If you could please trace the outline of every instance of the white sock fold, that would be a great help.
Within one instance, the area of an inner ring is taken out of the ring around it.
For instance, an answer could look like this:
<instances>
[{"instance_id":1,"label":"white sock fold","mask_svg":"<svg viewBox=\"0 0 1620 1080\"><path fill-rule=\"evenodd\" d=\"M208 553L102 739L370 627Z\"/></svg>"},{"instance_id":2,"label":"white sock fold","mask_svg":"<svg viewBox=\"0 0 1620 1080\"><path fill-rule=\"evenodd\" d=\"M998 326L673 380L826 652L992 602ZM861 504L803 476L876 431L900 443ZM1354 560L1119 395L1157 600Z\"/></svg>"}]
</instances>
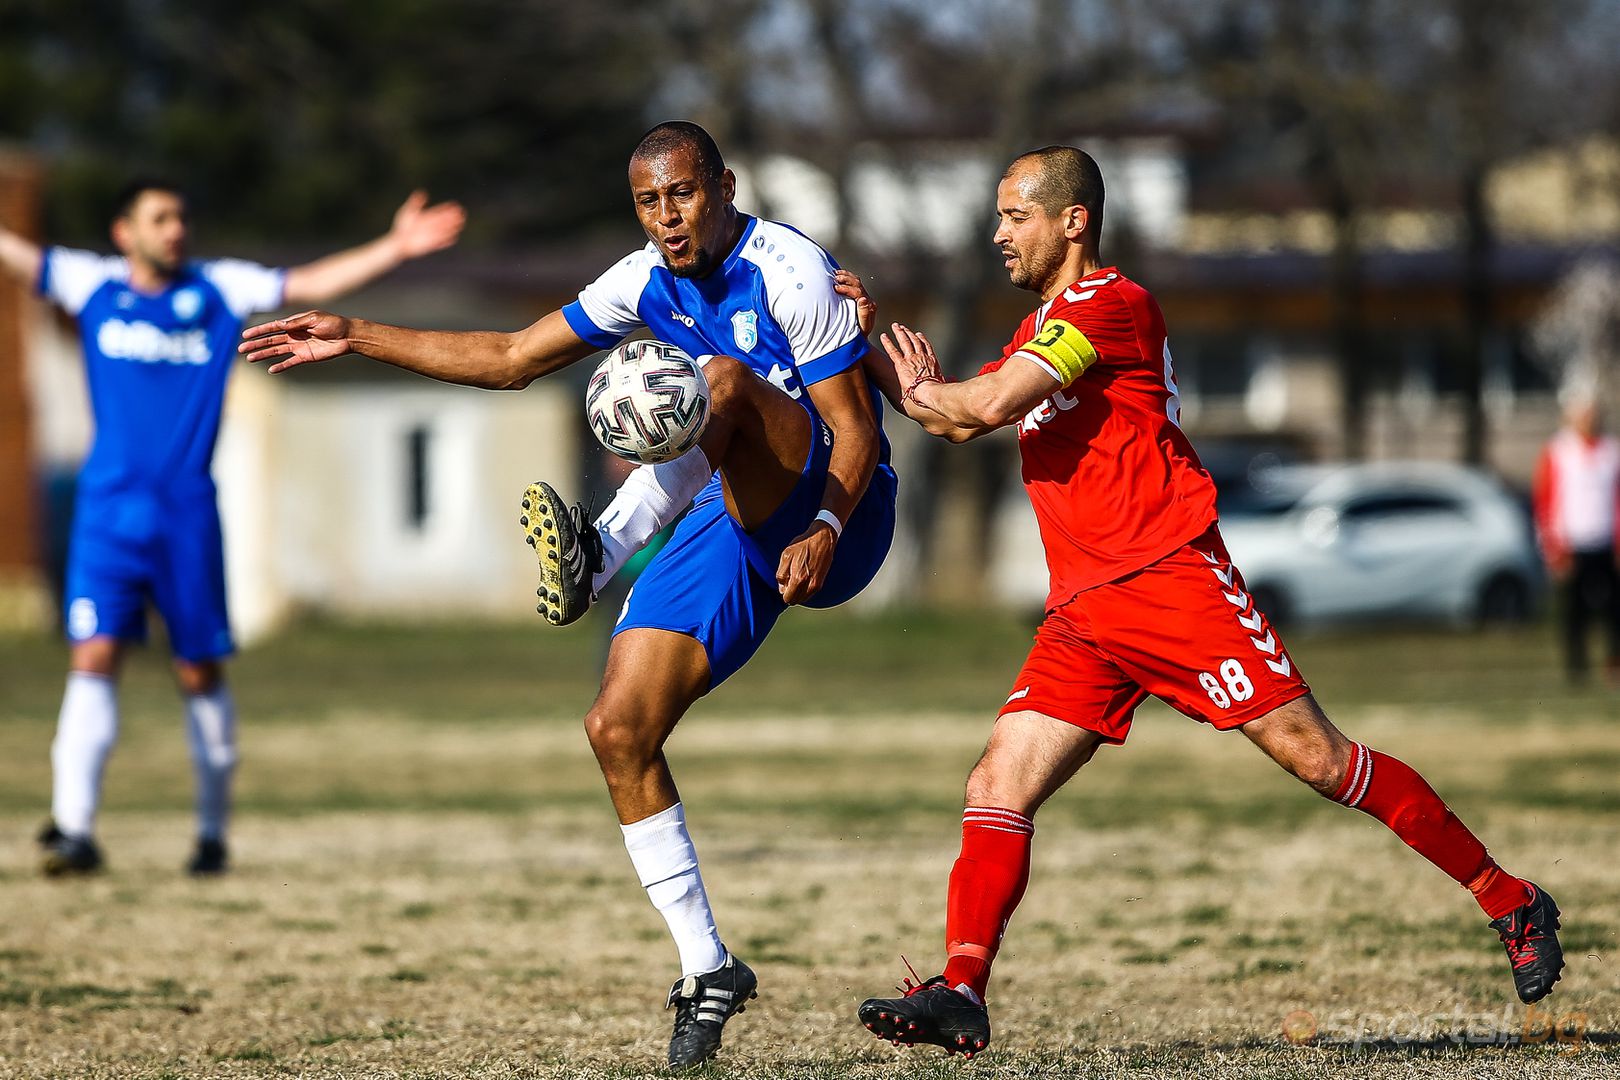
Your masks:
<instances>
[{"instance_id":1,"label":"white sock fold","mask_svg":"<svg viewBox=\"0 0 1620 1080\"><path fill-rule=\"evenodd\" d=\"M604 569L592 579L593 593L598 592L626 562L684 510L709 481L714 471L701 448L695 448L678 458L662 464L638 466L625 480L607 507L594 523L602 540Z\"/></svg>"},{"instance_id":2,"label":"white sock fold","mask_svg":"<svg viewBox=\"0 0 1620 1080\"><path fill-rule=\"evenodd\" d=\"M639 879L655 908L663 915L679 952L683 976L714 971L724 963L726 952L720 940L699 869L697 857L686 826L682 804L676 805L642 820L621 827L628 852Z\"/></svg>"},{"instance_id":3,"label":"white sock fold","mask_svg":"<svg viewBox=\"0 0 1620 1080\"><path fill-rule=\"evenodd\" d=\"M68 676L51 753L53 772L52 820L64 834L87 837L93 834L105 764L117 741L119 720L115 678L86 672L72 671Z\"/></svg>"},{"instance_id":4,"label":"white sock fold","mask_svg":"<svg viewBox=\"0 0 1620 1080\"><path fill-rule=\"evenodd\" d=\"M228 688L221 686L209 693L186 696L185 703L187 730L196 781L196 808L199 838L223 840L230 810L232 777L237 760L235 706Z\"/></svg>"}]
</instances>

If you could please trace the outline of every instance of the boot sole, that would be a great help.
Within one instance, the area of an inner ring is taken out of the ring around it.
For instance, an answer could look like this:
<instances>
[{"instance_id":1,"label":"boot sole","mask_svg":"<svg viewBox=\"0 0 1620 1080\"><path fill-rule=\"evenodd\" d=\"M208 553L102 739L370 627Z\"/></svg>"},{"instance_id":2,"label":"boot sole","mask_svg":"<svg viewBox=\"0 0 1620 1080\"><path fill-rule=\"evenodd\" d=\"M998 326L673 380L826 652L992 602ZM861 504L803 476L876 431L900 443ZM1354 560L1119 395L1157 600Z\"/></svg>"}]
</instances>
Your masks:
<instances>
[{"instance_id":1,"label":"boot sole","mask_svg":"<svg viewBox=\"0 0 1620 1080\"><path fill-rule=\"evenodd\" d=\"M570 597L563 573L563 523L567 522L567 506L548 483L540 482L527 486L522 501L519 522L527 544L535 550L539 575L536 611L551 626L565 626L579 619L589 607L588 598Z\"/></svg>"},{"instance_id":2,"label":"boot sole","mask_svg":"<svg viewBox=\"0 0 1620 1080\"><path fill-rule=\"evenodd\" d=\"M938 1046L953 1054L960 1053L968 1060L989 1047L988 1033L982 1035L976 1030L957 1029L948 1031L942 1027L921 1024L906 1017L887 1002L874 999L863 1003L858 1010L858 1016L863 1025L877 1037L885 1039L897 1045L912 1046L921 1043Z\"/></svg>"}]
</instances>

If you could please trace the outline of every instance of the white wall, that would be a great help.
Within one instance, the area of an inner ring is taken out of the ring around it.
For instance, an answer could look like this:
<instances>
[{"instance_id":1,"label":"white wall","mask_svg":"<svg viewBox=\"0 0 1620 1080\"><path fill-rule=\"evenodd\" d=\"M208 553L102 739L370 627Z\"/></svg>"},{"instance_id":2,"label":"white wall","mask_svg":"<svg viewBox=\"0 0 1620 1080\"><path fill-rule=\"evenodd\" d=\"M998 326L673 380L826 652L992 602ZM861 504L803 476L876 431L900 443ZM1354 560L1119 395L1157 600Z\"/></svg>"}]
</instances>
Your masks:
<instances>
[{"instance_id":1,"label":"white wall","mask_svg":"<svg viewBox=\"0 0 1620 1080\"><path fill-rule=\"evenodd\" d=\"M548 479L566 495L573 494L578 466L574 433L580 406L570 388L538 384L521 393L484 392L426 382L416 385L385 383L301 384L251 371L241 373L227 406L226 425L215 467L225 525L234 625L245 641L271 628L299 607L349 614L411 616L519 615L533 608L534 557L516 524L522 490L535 479ZM412 521L412 430L425 432L425 515Z\"/></svg>"}]
</instances>

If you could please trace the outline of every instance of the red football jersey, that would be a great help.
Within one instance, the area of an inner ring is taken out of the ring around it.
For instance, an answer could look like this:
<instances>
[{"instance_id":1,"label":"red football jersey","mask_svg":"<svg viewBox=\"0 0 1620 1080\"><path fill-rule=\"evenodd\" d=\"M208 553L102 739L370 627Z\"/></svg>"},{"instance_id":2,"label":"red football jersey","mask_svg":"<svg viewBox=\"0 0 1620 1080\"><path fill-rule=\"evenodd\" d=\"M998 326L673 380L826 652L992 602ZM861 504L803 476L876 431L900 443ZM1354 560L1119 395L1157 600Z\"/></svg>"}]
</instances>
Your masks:
<instances>
[{"instance_id":1,"label":"red football jersey","mask_svg":"<svg viewBox=\"0 0 1620 1080\"><path fill-rule=\"evenodd\" d=\"M1102 269L1073 284L1024 320L998 360L986 365L981 374L1010 361L1038 363L1066 385L1017 423L1023 479L1039 523L1050 574L1049 611L1083 591L1141 569L1201 535L1215 520L1215 486L1179 425L1179 402L1162 313L1150 293L1112 268Z\"/></svg>"}]
</instances>

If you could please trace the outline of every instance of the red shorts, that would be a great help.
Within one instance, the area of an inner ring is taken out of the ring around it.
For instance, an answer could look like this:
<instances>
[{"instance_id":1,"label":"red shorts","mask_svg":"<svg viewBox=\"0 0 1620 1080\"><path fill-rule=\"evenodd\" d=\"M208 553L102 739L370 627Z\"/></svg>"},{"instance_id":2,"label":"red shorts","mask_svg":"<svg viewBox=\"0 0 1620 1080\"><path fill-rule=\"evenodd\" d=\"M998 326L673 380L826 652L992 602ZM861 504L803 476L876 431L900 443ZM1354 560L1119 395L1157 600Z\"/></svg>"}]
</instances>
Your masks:
<instances>
[{"instance_id":1,"label":"red shorts","mask_svg":"<svg viewBox=\"0 0 1620 1080\"><path fill-rule=\"evenodd\" d=\"M1001 714L1032 710L1098 733L1112 743L1124 742L1137 706L1151 693L1190 717L1223 730L1235 728L1309 692L1276 633L1252 601L1214 526L1208 532L1140 571L1086 591L1047 614L1036 633L1035 642Z\"/></svg>"}]
</instances>

